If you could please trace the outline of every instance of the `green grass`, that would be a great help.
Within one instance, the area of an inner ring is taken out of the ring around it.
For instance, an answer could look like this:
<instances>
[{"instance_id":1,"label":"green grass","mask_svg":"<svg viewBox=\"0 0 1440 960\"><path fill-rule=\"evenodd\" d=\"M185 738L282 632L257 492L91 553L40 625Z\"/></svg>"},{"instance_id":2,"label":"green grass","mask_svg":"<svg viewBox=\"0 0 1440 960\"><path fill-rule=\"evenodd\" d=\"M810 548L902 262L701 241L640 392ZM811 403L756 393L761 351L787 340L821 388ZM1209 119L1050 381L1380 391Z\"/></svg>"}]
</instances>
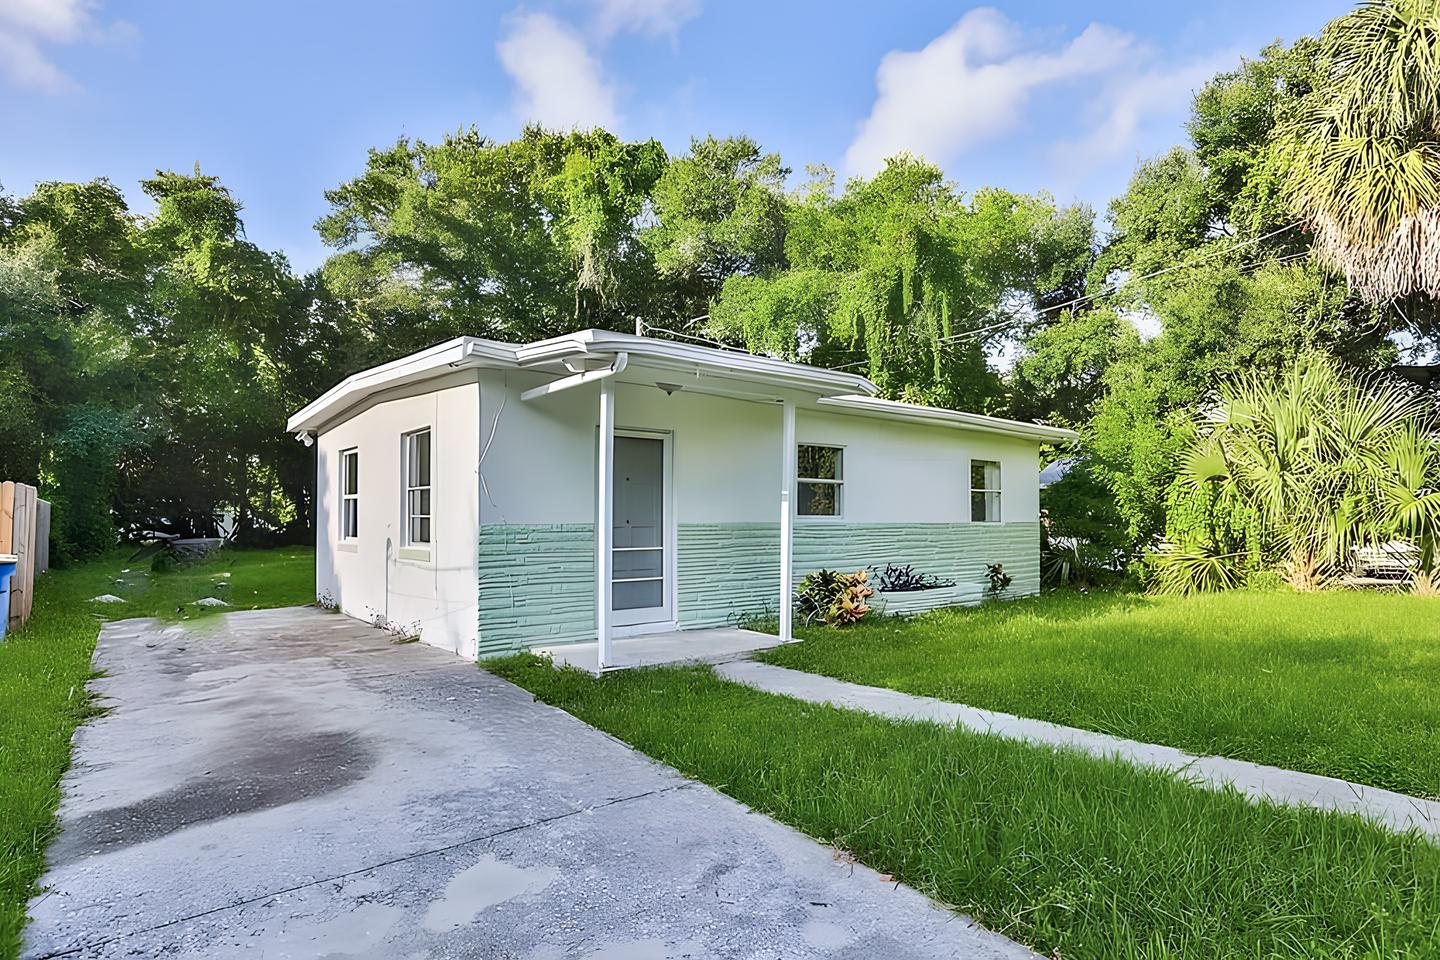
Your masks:
<instances>
[{"instance_id":1,"label":"green grass","mask_svg":"<svg viewBox=\"0 0 1440 960\"><path fill-rule=\"evenodd\" d=\"M818 838L1049 955L1110 960L1178 958L1416 958L1440 956L1440 849L1416 838L1397 836L1345 815L1254 805L1231 793L1208 793L1158 773L1074 753L804 703L720 681L708 668L660 668L596 678L523 656L485 664L489 669L668 764Z\"/></svg>"},{"instance_id":2,"label":"green grass","mask_svg":"<svg viewBox=\"0 0 1440 960\"><path fill-rule=\"evenodd\" d=\"M209 616L216 611L193 607L193 601L205 596L223 597L237 608L273 607L314 601L314 549L287 548L263 551L226 550L210 561L166 573L149 573L148 563L129 564L127 551L69 569L55 569L38 580L31 620L0 642L0 960L17 956L28 903L44 865L44 850L54 831L60 779L70 763L71 736L76 726L95 711L84 685L92 677L91 658L101 619L156 615L168 619ZM94 604L89 599L105 592L128 598L126 604Z\"/></svg>"},{"instance_id":3,"label":"green grass","mask_svg":"<svg viewBox=\"0 0 1440 960\"><path fill-rule=\"evenodd\" d=\"M913 619L882 618L847 629L805 629L806 642L769 651L761 658L773 664L1166 745L1318 773L1430 798L1440 796L1440 602L1406 595L1341 592L1310 594L1236 591L1194 598L1155 598L1132 594L1051 593L1038 598L937 612Z\"/></svg>"}]
</instances>

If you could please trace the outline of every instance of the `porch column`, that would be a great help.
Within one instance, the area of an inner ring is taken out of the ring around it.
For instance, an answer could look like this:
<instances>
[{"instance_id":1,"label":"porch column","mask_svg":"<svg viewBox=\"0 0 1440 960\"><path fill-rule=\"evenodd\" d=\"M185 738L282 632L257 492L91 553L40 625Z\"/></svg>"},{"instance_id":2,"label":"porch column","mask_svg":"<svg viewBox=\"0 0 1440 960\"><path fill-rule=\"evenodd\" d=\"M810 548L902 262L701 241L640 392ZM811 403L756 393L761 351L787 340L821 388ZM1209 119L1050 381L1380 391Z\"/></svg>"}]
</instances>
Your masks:
<instances>
[{"instance_id":1,"label":"porch column","mask_svg":"<svg viewBox=\"0 0 1440 960\"><path fill-rule=\"evenodd\" d=\"M598 669L603 671L611 662L611 603L613 516L613 471L615 408L614 379L607 378L600 381L599 408L599 439L597 459L596 562L596 617L598 652Z\"/></svg>"},{"instance_id":2,"label":"porch column","mask_svg":"<svg viewBox=\"0 0 1440 960\"><path fill-rule=\"evenodd\" d=\"M780 497L780 566L779 633L781 642L792 641L793 566L792 519L794 514L793 497L796 468L795 408L793 400L782 400L782 456L781 461L782 477Z\"/></svg>"}]
</instances>

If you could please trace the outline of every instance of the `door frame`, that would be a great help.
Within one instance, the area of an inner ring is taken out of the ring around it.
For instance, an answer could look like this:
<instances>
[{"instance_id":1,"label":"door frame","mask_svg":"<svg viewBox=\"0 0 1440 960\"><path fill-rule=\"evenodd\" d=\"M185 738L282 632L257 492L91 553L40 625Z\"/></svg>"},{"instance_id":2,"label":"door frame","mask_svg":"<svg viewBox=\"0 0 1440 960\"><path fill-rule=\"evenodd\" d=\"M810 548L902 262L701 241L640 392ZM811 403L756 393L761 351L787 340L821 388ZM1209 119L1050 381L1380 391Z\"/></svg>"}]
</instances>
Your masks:
<instances>
[{"instance_id":1,"label":"door frame","mask_svg":"<svg viewBox=\"0 0 1440 960\"><path fill-rule=\"evenodd\" d=\"M673 461L674 431L667 429L616 426L614 436L658 440L662 442L662 569L663 583L662 606L657 608L644 608L640 611L616 611L613 606L613 581L606 589L607 602L611 604L612 635L620 637L678 630L676 577L678 566L676 555L677 532ZM655 617L641 621L624 622L630 619L626 614L637 614ZM612 482L612 499L616 485Z\"/></svg>"}]
</instances>

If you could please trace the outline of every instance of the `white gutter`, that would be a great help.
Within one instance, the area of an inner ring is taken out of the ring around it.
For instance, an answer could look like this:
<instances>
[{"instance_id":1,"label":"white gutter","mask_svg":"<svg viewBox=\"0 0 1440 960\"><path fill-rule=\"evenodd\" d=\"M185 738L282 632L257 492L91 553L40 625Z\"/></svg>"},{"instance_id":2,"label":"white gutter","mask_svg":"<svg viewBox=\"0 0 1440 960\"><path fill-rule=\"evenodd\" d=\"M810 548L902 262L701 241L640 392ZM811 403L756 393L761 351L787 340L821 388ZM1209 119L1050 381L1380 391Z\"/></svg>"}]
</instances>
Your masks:
<instances>
[{"instance_id":1,"label":"white gutter","mask_svg":"<svg viewBox=\"0 0 1440 960\"><path fill-rule=\"evenodd\" d=\"M628 365L628 352L618 352L610 367L581 373L553 381L537 387L526 390L521 393L521 400L527 401L566 390L588 383L608 379L624 371Z\"/></svg>"},{"instance_id":2,"label":"white gutter","mask_svg":"<svg viewBox=\"0 0 1440 960\"><path fill-rule=\"evenodd\" d=\"M1078 440L1078 433L1069 429L907 403L866 396L821 397L816 403L820 408L869 417L955 426L982 432L1022 437L1029 439L1060 442Z\"/></svg>"}]
</instances>

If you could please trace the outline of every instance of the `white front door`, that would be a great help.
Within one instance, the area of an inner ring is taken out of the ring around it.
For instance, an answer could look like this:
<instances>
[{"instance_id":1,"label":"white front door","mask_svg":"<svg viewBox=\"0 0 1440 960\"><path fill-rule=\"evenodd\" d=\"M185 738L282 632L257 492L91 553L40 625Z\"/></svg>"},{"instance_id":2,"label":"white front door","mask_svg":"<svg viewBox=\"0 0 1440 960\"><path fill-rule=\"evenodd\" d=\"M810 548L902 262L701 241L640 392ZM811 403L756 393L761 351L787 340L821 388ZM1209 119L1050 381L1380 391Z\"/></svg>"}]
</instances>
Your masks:
<instances>
[{"instance_id":1,"label":"white front door","mask_svg":"<svg viewBox=\"0 0 1440 960\"><path fill-rule=\"evenodd\" d=\"M614 440L613 565L611 594L615 625L620 626L666 622L672 620L668 574L671 558L667 555L666 476L666 440L660 437L621 435L617 433Z\"/></svg>"}]
</instances>

